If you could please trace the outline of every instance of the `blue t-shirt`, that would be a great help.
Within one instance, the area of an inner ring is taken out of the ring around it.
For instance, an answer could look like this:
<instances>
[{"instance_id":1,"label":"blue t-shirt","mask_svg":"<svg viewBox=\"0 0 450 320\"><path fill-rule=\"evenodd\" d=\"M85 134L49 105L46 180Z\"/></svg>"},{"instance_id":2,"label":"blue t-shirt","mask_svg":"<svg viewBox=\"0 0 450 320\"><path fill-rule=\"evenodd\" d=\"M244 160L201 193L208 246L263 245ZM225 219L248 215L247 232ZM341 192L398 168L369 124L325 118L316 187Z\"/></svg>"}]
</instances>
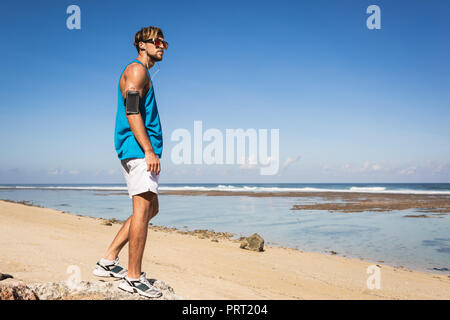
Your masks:
<instances>
[{"instance_id":1,"label":"blue t-shirt","mask_svg":"<svg viewBox=\"0 0 450 320\"><path fill-rule=\"evenodd\" d=\"M163 144L162 131L155 96L152 82L151 81L150 74L146 67L138 60L134 60L125 67L119 79L118 92L118 102L115 126L115 134L114 139L116 151L120 160L131 158L144 158L145 154L142 148L139 144L130 128L126 114L124 100L120 88L120 79L127 66L132 63L139 63L146 69L150 82L150 88L140 105L140 112L150 141L155 154L161 159Z\"/></svg>"}]
</instances>

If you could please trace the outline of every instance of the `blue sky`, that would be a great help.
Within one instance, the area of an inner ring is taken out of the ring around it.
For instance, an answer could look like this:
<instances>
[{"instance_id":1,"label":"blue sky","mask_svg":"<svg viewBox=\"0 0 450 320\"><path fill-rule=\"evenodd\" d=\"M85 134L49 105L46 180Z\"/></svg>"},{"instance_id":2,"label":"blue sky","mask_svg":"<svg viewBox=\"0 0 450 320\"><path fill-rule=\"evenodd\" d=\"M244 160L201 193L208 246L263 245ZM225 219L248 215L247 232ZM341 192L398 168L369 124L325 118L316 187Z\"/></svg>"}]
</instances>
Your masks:
<instances>
[{"instance_id":1,"label":"blue sky","mask_svg":"<svg viewBox=\"0 0 450 320\"><path fill-rule=\"evenodd\" d=\"M0 183L124 183L113 142L114 123L117 104L117 83L124 65L136 57L132 36L143 26L156 25L162 28L170 46L153 81L163 129L164 147L160 182L450 182L450 58L448 1L365 1L361 0L323 1L121 1L3 1L0 8L2 49L0 53L1 82ZM228 128L280 129L280 170L276 176L260 176L258 168L235 165L174 165L169 154L175 143L170 140L172 132L179 127L193 131L194 120L203 120L203 129L216 128L224 132ZM368 30L366 7L376 3L381 9L381 30ZM67 30L67 6L75 4L81 8L81 30Z\"/></svg>"}]
</instances>

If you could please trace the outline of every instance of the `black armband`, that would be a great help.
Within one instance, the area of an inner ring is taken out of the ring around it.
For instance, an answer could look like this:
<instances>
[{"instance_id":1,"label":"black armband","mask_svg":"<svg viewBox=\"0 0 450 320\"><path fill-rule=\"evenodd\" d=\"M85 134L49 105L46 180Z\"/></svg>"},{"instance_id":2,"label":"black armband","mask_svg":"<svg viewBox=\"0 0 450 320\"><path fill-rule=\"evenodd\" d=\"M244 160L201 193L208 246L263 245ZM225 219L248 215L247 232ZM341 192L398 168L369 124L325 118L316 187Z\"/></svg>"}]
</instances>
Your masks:
<instances>
[{"instance_id":1,"label":"black armband","mask_svg":"<svg viewBox=\"0 0 450 320\"><path fill-rule=\"evenodd\" d=\"M127 93L125 101L126 111L126 115L133 114L139 114L140 106L140 100L139 92L137 91L128 90Z\"/></svg>"}]
</instances>

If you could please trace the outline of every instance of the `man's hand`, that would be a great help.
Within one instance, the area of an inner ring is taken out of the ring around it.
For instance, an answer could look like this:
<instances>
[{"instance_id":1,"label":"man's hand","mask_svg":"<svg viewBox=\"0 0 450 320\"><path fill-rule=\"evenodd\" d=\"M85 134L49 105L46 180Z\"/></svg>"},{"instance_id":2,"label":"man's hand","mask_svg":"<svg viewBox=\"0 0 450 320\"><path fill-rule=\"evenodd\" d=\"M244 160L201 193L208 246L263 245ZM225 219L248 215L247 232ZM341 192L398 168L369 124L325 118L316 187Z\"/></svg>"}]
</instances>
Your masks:
<instances>
[{"instance_id":1,"label":"man's hand","mask_svg":"<svg viewBox=\"0 0 450 320\"><path fill-rule=\"evenodd\" d=\"M159 159L154 152L146 152L145 155L145 159L147 166L147 171L154 172L158 175L160 172L161 168Z\"/></svg>"}]
</instances>

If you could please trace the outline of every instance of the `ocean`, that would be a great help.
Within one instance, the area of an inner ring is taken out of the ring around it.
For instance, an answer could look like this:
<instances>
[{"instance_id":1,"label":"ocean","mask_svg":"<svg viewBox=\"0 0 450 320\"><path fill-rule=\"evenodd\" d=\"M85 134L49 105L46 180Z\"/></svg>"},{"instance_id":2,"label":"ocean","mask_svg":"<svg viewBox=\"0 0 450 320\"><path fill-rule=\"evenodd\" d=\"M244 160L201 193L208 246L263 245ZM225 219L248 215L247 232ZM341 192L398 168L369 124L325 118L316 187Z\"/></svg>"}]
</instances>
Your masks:
<instances>
[{"instance_id":1,"label":"ocean","mask_svg":"<svg viewBox=\"0 0 450 320\"><path fill-rule=\"evenodd\" d=\"M246 236L256 232L262 236L268 245L296 248L300 250L327 253L335 252L339 255L416 270L450 275L450 217L445 215L430 219L413 218L404 218L406 214L418 214L416 210L396 210L385 212L370 211L349 213L324 210L290 210L299 200L295 197L251 197L239 195L233 196L233 192L243 191L262 192L348 192L450 195L450 183L340 183L328 184L322 183L300 184L289 183L283 184L209 184L161 184L159 190L193 190L212 191L216 190L229 191L231 196L183 195L160 195L159 200L160 212L150 223L157 225L187 230L204 229L234 233L235 237ZM131 200L126 193L126 184L0 184L0 200L25 201L32 204L87 216L125 220L132 212ZM309 199L302 198L302 203L318 201L317 197Z\"/></svg>"}]
</instances>

